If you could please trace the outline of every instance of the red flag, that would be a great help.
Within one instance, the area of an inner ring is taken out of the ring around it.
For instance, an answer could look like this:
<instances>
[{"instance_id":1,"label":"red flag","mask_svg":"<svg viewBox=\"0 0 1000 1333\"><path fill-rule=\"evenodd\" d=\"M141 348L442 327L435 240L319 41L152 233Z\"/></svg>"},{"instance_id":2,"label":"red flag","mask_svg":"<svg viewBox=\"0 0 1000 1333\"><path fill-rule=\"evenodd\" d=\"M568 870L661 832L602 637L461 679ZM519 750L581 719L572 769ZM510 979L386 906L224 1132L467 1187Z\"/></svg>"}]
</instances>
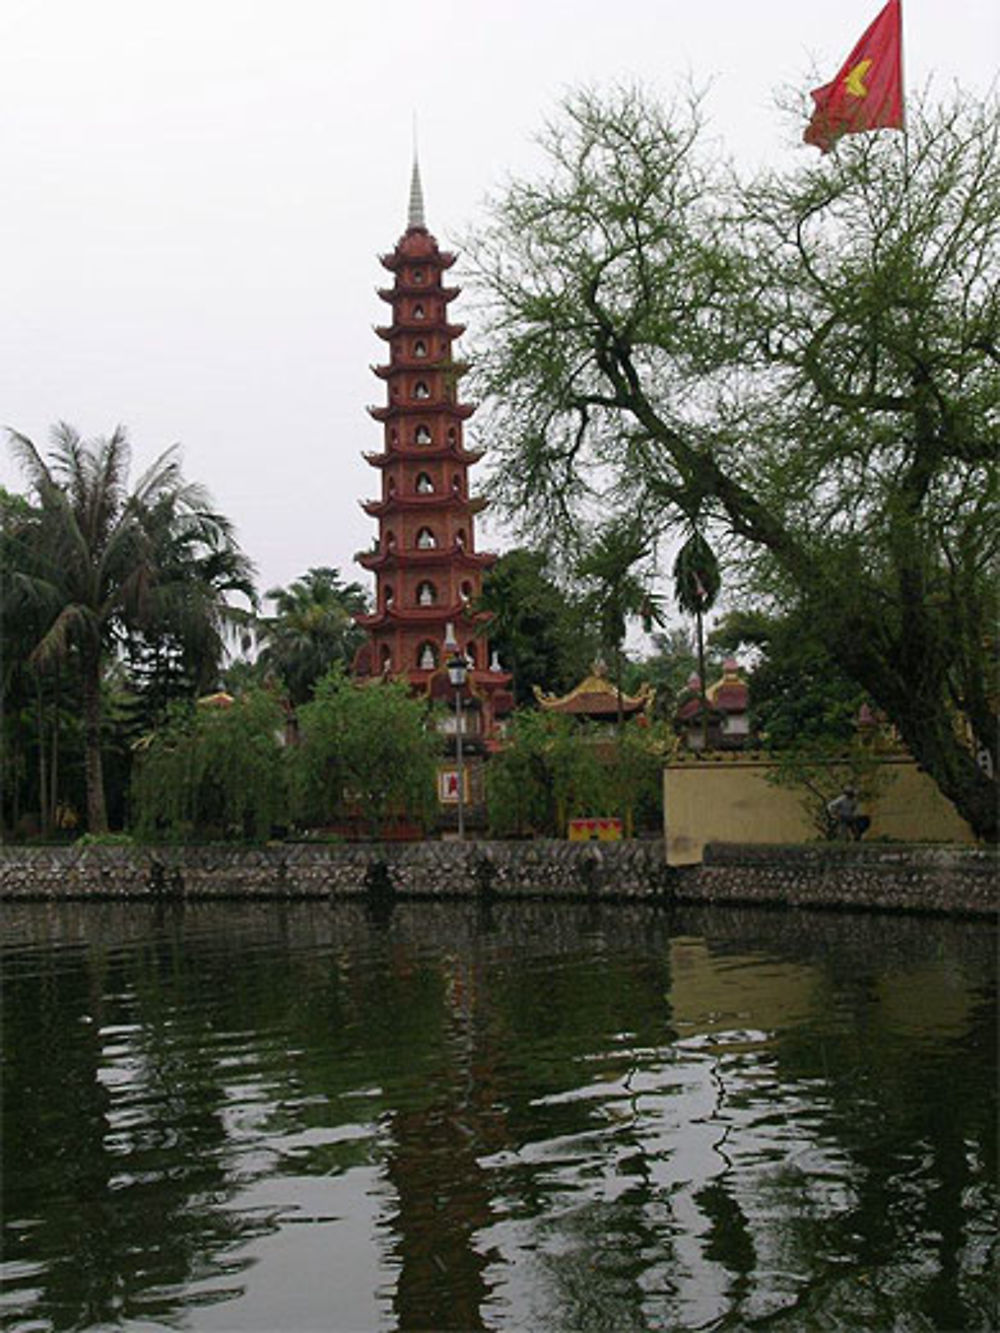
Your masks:
<instances>
[{"instance_id":1,"label":"red flag","mask_svg":"<svg viewBox=\"0 0 1000 1333\"><path fill-rule=\"evenodd\" d=\"M833 80L822 87L811 91L816 107L803 137L805 142L817 146L826 154L843 134L886 128L903 128L901 0L890 0L862 36Z\"/></svg>"}]
</instances>

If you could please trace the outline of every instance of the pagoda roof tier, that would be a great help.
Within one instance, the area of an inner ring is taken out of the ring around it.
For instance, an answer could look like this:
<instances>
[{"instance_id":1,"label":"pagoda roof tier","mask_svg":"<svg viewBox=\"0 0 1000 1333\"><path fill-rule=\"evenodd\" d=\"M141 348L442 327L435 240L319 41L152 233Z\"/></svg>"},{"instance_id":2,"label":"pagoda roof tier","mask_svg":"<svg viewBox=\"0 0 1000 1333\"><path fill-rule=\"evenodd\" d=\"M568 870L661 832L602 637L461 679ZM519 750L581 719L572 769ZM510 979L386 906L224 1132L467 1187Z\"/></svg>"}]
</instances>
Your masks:
<instances>
[{"instance_id":1,"label":"pagoda roof tier","mask_svg":"<svg viewBox=\"0 0 1000 1333\"><path fill-rule=\"evenodd\" d=\"M458 339L466 330L466 324L441 323L424 319L403 323L398 321L389 326L383 325L374 326L374 331L376 335L386 341L403 334L444 332L450 339Z\"/></svg>"},{"instance_id":2,"label":"pagoda roof tier","mask_svg":"<svg viewBox=\"0 0 1000 1333\"><path fill-rule=\"evenodd\" d=\"M402 296L412 297L431 296L442 299L445 303L449 303L458 297L461 289L457 287L436 287L431 284L416 284L399 281L391 288L378 288L377 293L380 298L389 303L393 303L396 299Z\"/></svg>"},{"instance_id":3,"label":"pagoda roof tier","mask_svg":"<svg viewBox=\"0 0 1000 1333\"><path fill-rule=\"evenodd\" d=\"M452 459L457 462L472 465L481 460L485 452L481 449L466 449L446 444L441 446L406 444L397 444L391 451L381 452L366 451L362 455L372 467L382 467L399 460L406 461Z\"/></svg>"},{"instance_id":4,"label":"pagoda roof tier","mask_svg":"<svg viewBox=\"0 0 1000 1333\"><path fill-rule=\"evenodd\" d=\"M458 509L473 514L479 513L488 507L489 501L483 496L468 497L457 494L453 491L446 491L401 496L397 495L381 500L360 501L361 506L366 513L373 517L383 516L399 512L418 512L424 510L451 510Z\"/></svg>"},{"instance_id":5,"label":"pagoda roof tier","mask_svg":"<svg viewBox=\"0 0 1000 1333\"><path fill-rule=\"evenodd\" d=\"M536 684L534 692L540 706L545 711L588 717L592 719L613 719L618 715L619 701L618 692L613 684L608 680L606 670L601 664L596 664L592 672L567 694L562 697L544 693ZM621 694L621 710L625 718L649 710L656 692L650 685L644 684L635 696Z\"/></svg>"},{"instance_id":6,"label":"pagoda roof tier","mask_svg":"<svg viewBox=\"0 0 1000 1333\"><path fill-rule=\"evenodd\" d=\"M433 237L425 233L430 244L420 247L425 253L414 253L416 247L408 248L408 252L401 252L402 241L395 251L378 256L381 263L387 270L396 271L401 265L424 262L430 265L445 269L451 268L458 258L454 253L439 250ZM411 231L415 233L426 230L412 227Z\"/></svg>"},{"instance_id":7,"label":"pagoda roof tier","mask_svg":"<svg viewBox=\"0 0 1000 1333\"><path fill-rule=\"evenodd\" d=\"M437 403L426 400L412 400L405 403L397 403L381 406L369 405L368 412L376 421L385 422L391 418L404 414L411 416L432 413L448 413L463 420L469 418L476 410L476 404L437 402Z\"/></svg>"},{"instance_id":8,"label":"pagoda roof tier","mask_svg":"<svg viewBox=\"0 0 1000 1333\"><path fill-rule=\"evenodd\" d=\"M464 361L431 361L426 358L413 358L407 359L402 357L390 364L374 365L370 367L374 374L381 379L386 380L394 373L421 371L441 371L457 379L466 375L470 368L469 363Z\"/></svg>"},{"instance_id":9,"label":"pagoda roof tier","mask_svg":"<svg viewBox=\"0 0 1000 1333\"><path fill-rule=\"evenodd\" d=\"M438 624L443 620L454 623L461 620L473 624L487 623L491 618L491 612L470 612L464 604L460 602L450 607L439 605L424 607L402 608L391 606L369 614L355 615L355 623L361 627L371 629L388 627L417 628Z\"/></svg>"},{"instance_id":10,"label":"pagoda roof tier","mask_svg":"<svg viewBox=\"0 0 1000 1333\"><path fill-rule=\"evenodd\" d=\"M418 548L366 551L355 554L355 561L368 571L402 568L435 568L452 565L467 569L490 569L499 557L494 553L471 552L454 544L449 548L426 549Z\"/></svg>"}]
</instances>

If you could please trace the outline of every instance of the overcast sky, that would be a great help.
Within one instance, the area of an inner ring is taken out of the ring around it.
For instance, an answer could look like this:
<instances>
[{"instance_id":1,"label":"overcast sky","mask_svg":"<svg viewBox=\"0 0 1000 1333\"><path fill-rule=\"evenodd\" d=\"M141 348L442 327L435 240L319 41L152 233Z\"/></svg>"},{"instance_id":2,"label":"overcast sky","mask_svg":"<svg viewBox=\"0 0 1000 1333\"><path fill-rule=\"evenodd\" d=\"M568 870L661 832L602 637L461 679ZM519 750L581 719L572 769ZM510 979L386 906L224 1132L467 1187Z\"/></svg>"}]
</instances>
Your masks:
<instances>
[{"instance_id":1,"label":"overcast sky","mask_svg":"<svg viewBox=\"0 0 1000 1333\"><path fill-rule=\"evenodd\" d=\"M807 87L831 77L880 6L880 0L505 0L361 0L3 0L0 23L0 421L45 444L53 421L67 419L89 437L125 423L135 446L135 473L172 442L183 444L186 475L207 485L257 566L262 590L324 563L369 584L351 558L375 533L357 501L376 493L378 476L360 457L381 444L380 428L364 411L385 392L368 368L385 354L371 327L387 314L374 289L388 279L376 256L394 245L405 225L415 111L429 227L444 247L476 224L485 194L536 160L532 137L569 88L636 79L668 95L680 77L711 83L708 116L726 148L744 164L801 151L773 104L778 86ZM999 0L904 0L906 87L988 89L1000 63ZM23 484L4 445L0 482L16 490ZM485 524L487 543L502 550L504 533Z\"/></svg>"}]
</instances>

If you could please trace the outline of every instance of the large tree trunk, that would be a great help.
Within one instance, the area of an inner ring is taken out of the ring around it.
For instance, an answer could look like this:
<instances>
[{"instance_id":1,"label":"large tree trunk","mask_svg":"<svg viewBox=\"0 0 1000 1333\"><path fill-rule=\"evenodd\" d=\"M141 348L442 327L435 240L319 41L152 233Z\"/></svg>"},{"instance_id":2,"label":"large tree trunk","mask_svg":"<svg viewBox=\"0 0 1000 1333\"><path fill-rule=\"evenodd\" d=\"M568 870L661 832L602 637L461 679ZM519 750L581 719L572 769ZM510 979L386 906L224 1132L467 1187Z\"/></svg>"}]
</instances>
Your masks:
<instances>
[{"instance_id":1,"label":"large tree trunk","mask_svg":"<svg viewBox=\"0 0 1000 1333\"><path fill-rule=\"evenodd\" d=\"M101 749L101 726L100 657L94 654L93 658L85 657L83 664L83 691L85 738L85 773L87 812L87 828L90 833L102 833L107 831L107 821Z\"/></svg>"},{"instance_id":2,"label":"large tree trunk","mask_svg":"<svg viewBox=\"0 0 1000 1333\"><path fill-rule=\"evenodd\" d=\"M910 715L904 705L896 710L897 724L905 744L916 761L934 780L941 791L967 821L978 838L994 843L998 842L998 784L977 764L973 755L956 732L953 719L943 711L933 718Z\"/></svg>"},{"instance_id":3,"label":"large tree trunk","mask_svg":"<svg viewBox=\"0 0 1000 1333\"><path fill-rule=\"evenodd\" d=\"M880 642L879 627L865 618L855 619L852 633L838 635L837 643L843 665L894 723L906 747L980 839L995 843L998 839L998 782L981 768L959 731L958 721L948 698L940 662L935 656L933 639L913 633L920 618L920 607L911 607L907 627L911 655L903 654L892 638ZM909 669L901 675L895 663L905 660Z\"/></svg>"}]
</instances>

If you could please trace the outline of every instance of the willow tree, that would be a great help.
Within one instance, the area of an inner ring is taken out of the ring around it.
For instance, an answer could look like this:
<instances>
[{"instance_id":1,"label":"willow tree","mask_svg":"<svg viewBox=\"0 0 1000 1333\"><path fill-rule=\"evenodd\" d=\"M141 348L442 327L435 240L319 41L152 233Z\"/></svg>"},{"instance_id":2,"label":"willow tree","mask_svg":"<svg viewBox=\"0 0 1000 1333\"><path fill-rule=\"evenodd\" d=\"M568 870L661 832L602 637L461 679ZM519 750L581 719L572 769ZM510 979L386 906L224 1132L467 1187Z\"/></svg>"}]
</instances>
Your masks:
<instances>
[{"instance_id":1,"label":"willow tree","mask_svg":"<svg viewBox=\"0 0 1000 1333\"><path fill-rule=\"evenodd\" d=\"M496 496L525 534L576 532L589 514L645 514L669 530L693 514L727 546L727 565L761 603L807 614L851 676L892 719L913 754L982 837L997 836L997 783L973 753L976 744L998 764L995 707L998 540L997 447L1000 434L1000 179L998 106L960 98L945 108L910 106L908 136L854 135L821 159L804 147L795 165L743 183L702 140L697 107L664 108L637 90L573 95L544 140L549 166L542 178L512 182L472 250L489 315L478 360L478 388L492 403Z\"/></svg>"},{"instance_id":2,"label":"willow tree","mask_svg":"<svg viewBox=\"0 0 1000 1333\"><path fill-rule=\"evenodd\" d=\"M80 673L83 705L87 826L92 833L106 831L107 821L101 743L102 721L102 678L109 659L131 632L172 626L181 634L205 634L226 615L224 591L201 580L195 597L184 570L208 552L232 554L236 549L229 523L212 509L204 488L184 480L176 448L165 451L128 490L130 447L121 427L108 437L85 442L73 428L62 423L53 431L53 445L47 460L26 436L10 431L11 446L28 479L36 511L11 580L12 594L33 608L39 628L29 659L39 665L72 658ZM249 577L249 565L243 562L240 578Z\"/></svg>"}]
</instances>

